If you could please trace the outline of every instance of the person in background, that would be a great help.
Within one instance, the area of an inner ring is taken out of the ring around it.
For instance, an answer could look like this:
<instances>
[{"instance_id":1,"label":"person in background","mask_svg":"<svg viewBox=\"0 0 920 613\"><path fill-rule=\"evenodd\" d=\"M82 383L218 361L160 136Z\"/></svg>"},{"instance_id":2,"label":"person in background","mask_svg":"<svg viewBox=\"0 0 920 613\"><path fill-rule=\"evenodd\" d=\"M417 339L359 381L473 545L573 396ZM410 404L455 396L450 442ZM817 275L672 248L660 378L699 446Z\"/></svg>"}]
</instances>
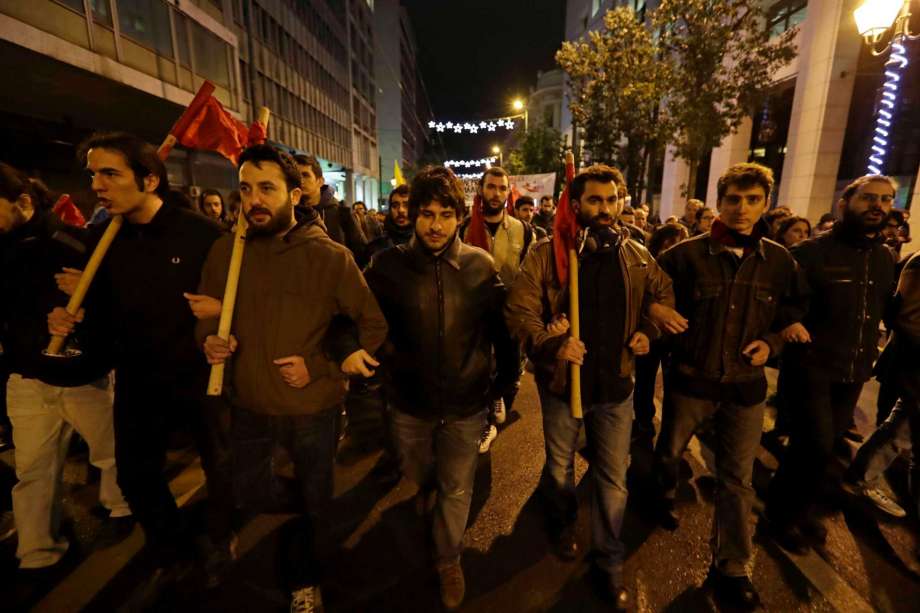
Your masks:
<instances>
[{"instance_id":1,"label":"person in background","mask_svg":"<svg viewBox=\"0 0 920 613\"><path fill-rule=\"evenodd\" d=\"M365 203L357 200L352 206L353 214L356 223L368 243L376 239L382 234L382 230L377 223L376 219L373 215L368 213Z\"/></svg>"},{"instance_id":2,"label":"person in background","mask_svg":"<svg viewBox=\"0 0 920 613\"><path fill-rule=\"evenodd\" d=\"M535 234L535 239L538 241L548 236L546 231L541 227L533 223L535 217L534 210L534 201L532 197L524 195L519 197L514 203L515 215L521 221L530 225Z\"/></svg>"},{"instance_id":3,"label":"person in background","mask_svg":"<svg viewBox=\"0 0 920 613\"><path fill-rule=\"evenodd\" d=\"M543 195L540 199L540 204L539 211L534 215L533 224L543 229L550 238L553 233L553 226L555 215L555 204L552 195Z\"/></svg>"},{"instance_id":4,"label":"person in background","mask_svg":"<svg viewBox=\"0 0 920 613\"><path fill-rule=\"evenodd\" d=\"M697 211L706 205L700 200L692 198L686 202L683 216L678 219L677 221L686 227L690 231L692 231L696 222L696 215Z\"/></svg>"},{"instance_id":5,"label":"person in background","mask_svg":"<svg viewBox=\"0 0 920 613\"><path fill-rule=\"evenodd\" d=\"M814 235L815 237L823 235L831 230L836 222L836 216L832 213L825 213L820 218L818 223L814 229Z\"/></svg>"},{"instance_id":6,"label":"person in background","mask_svg":"<svg viewBox=\"0 0 920 613\"><path fill-rule=\"evenodd\" d=\"M710 208L704 206L697 210L696 215L696 221L692 233L694 236L705 233L710 231L713 222L716 218L716 213Z\"/></svg>"},{"instance_id":7,"label":"person in background","mask_svg":"<svg viewBox=\"0 0 920 613\"><path fill-rule=\"evenodd\" d=\"M206 189L201 192L199 200L199 210L202 214L220 224L226 226L227 220L226 210L222 195L216 189Z\"/></svg>"},{"instance_id":8,"label":"person in background","mask_svg":"<svg viewBox=\"0 0 920 613\"><path fill-rule=\"evenodd\" d=\"M810 237L812 229L810 223L806 218L798 216L789 216L784 219L777 228L775 240L788 249L790 249Z\"/></svg>"}]
</instances>

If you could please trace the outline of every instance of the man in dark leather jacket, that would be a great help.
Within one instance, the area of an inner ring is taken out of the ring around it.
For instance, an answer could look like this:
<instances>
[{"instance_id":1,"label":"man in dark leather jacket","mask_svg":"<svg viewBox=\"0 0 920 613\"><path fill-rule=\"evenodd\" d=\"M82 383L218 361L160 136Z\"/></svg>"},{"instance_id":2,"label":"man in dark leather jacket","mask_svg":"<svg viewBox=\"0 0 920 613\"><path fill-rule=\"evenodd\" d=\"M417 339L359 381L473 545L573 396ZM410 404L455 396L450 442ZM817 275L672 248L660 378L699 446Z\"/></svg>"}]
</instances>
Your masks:
<instances>
[{"instance_id":1,"label":"man in dark leather jacket","mask_svg":"<svg viewBox=\"0 0 920 613\"><path fill-rule=\"evenodd\" d=\"M673 278L678 311L689 319L689 329L675 338L669 396L656 449L663 494L662 525L676 530L678 521L673 508L680 458L696 428L707 418L715 417L717 483L710 576L718 601L733 608L752 611L761 601L748 575L753 553L749 520L754 493L751 483L754 461L760 442L767 385L763 365L783 347L779 331L792 322L796 273L796 263L784 247L761 236L757 223L768 202L774 184L771 170L757 164L745 163L731 166L718 182L718 208L720 216L710 231L676 245L659 256L659 264Z\"/></svg>"},{"instance_id":2,"label":"man in dark leather jacket","mask_svg":"<svg viewBox=\"0 0 920 613\"><path fill-rule=\"evenodd\" d=\"M464 208L464 191L459 181L448 169L437 167L423 170L412 183L408 202L416 233L409 243L377 254L364 274L387 320L390 334L381 354L395 442L403 473L420 485L420 502L435 497L432 527L443 604L451 610L463 601L465 585L459 559L470 506L480 435L486 423L487 406L515 381L518 369L516 347L501 316L506 292L495 270L491 257L485 251L462 243L456 231Z\"/></svg>"},{"instance_id":3,"label":"man in dark leather jacket","mask_svg":"<svg viewBox=\"0 0 920 613\"><path fill-rule=\"evenodd\" d=\"M842 217L828 233L799 244L793 251L808 285L807 313L801 321L811 342L790 346L784 357L788 364L791 411L794 420L789 450L771 484L767 502L767 516L771 533L783 546L791 550L802 551L826 539L826 531L810 512L832 456L834 444L848 428L864 383L870 378L877 351L879 323L894 294L895 284L895 264L880 234L892 205L896 187L891 178L875 175L859 178L845 189L838 204Z\"/></svg>"}]
</instances>

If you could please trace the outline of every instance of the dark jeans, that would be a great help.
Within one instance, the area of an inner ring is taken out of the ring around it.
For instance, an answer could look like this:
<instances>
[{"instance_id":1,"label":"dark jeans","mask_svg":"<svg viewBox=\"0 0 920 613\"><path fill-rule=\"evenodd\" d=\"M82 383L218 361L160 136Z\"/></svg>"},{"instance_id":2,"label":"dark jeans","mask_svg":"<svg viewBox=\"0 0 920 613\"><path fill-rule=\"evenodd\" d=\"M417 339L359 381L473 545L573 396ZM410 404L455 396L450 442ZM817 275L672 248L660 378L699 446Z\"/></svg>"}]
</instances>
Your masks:
<instances>
[{"instance_id":1,"label":"dark jeans","mask_svg":"<svg viewBox=\"0 0 920 613\"><path fill-rule=\"evenodd\" d=\"M180 516L164 472L167 449L171 432L184 429L192 434L206 475L208 495L208 535L215 544L227 542L231 534L233 505L229 476L229 453L227 443L226 406L214 398L205 402L206 378L178 382L153 379L123 371L116 373L113 415L118 484L145 533L148 550L158 565L169 565L182 555L189 553L193 539L189 528Z\"/></svg>"},{"instance_id":2,"label":"dark jeans","mask_svg":"<svg viewBox=\"0 0 920 613\"><path fill-rule=\"evenodd\" d=\"M621 533L628 493L626 483L626 474L629 457L633 402L631 396L619 403L595 404L584 408L584 420L571 417L569 403L540 386L538 386L543 417L546 459L541 480L541 487L549 503L551 519L559 528L573 524L578 516L574 473L575 455L580 428L584 424L591 457L592 493L591 506L592 546L596 554L596 564L617 583L621 582L626 548L621 539Z\"/></svg>"},{"instance_id":3,"label":"dark jeans","mask_svg":"<svg viewBox=\"0 0 920 613\"><path fill-rule=\"evenodd\" d=\"M695 430L706 419L714 417L715 434L716 488L711 544L714 564L723 574L730 576L745 576L752 552L750 516L754 492L751 482L754 462L760 442L764 411L764 404L745 406L696 398L673 392L663 416L662 429L656 448L656 458L663 497L673 500L676 495L681 457Z\"/></svg>"},{"instance_id":4,"label":"dark jeans","mask_svg":"<svg viewBox=\"0 0 920 613\"><path fill-rule=\"evenodd\" d=\"M790 446L769 488L767 499L767 516L781 529L790 527L802 521L811 510L833 456L834 445L849 428L863 384L835 382L809 368L800 364L787 370L788 386L787 398L791 421Z\"/></svg>"},{"instance_id":5,"label":"dark jeans","mask_svg":"<svg viewBox=\"0 0 920 613\"><path fill-rule=\"evenodd\" d=\"M486 409L469 417L441 419L437 418L422 419L393 408L391 412L394 441L403 474L424 489L437 488L437 497L432 524L432 532L437 562L443 564L458 561L462 550L462 539L466 528L472 497L480 437L487 422Z\"/></svg>"},{"instance_id":6,"label":"dark jeans","mask_svg":"<svg viewBox=\"0 0 920 613\"><path fill-rule=\"evenodd\" d=\"M336 442L336 420L340 409L336 407L314 415L276 416L256 413L234 405L232 425L233 487L236 503L244 510L252 513L271 512L294 512L300 515L287 525L281 540L282 571L284 580L290 590L320 583L321 567L316 554L316 525L333 494L333 465ZM276 451L279 447L286 452L294 466L296 486L290 489L276 473Z\"/></svg>"},{"instance_id":7,"label":"dark jeans","mask_svg":"<svg viewBox=\"0 0 920 613\"><path fill-rule=\"evenodd\" d=\"M914 512L920 515L920 466L915 449L920 451L920 404L915 398L903 397L895 405L888 417L860 448L848 471L848 478L853 481L865 483L868 487L875 487L882 476L901 451L907 449L911 450L910 470L909 474L910 490Z\"/></svg>"},{"instance_id":8,"label":"dark jeans","mask_svg":"<svg viewBox=\"0 0 920 613\"><path fill-rule=\"evenodd\" d=\"M654 397L657 374L662 361L663 349L660 343L653 342L648 354L635 357L635 384L633 398L633 403L636 425L647 434L654 438L654 418L656 410L654 402Z\"/></svg>"}]
</instances>

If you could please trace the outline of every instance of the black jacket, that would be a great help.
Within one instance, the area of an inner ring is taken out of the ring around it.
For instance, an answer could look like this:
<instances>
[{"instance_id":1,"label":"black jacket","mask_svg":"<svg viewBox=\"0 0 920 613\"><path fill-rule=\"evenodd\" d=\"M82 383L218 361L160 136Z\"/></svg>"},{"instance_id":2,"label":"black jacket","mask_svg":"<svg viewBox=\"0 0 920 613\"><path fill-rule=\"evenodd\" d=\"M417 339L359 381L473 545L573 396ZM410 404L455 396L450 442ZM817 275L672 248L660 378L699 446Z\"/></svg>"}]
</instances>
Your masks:
<instances>
[{"instance_id":1,"label":"black jacket","mask_svg":"<svg viewBox=\"0 0 920 613\"><path fill-rule=\"evenodd\" d=\"M795 261L784 247L768 239L760 239L755 250L739 259L706 233L680 243L660 254L657 262L673 279L677 310L690 321L688 330L674 339L674 363L679 372L689 378L726 384L763 383L763 366L751 366L742 354L745 347L755 340L764 340L770 347L772 355L777 355L784 345L778 334L785 326L795 321L801 293L797 288L796 267Z\"/></svg>"},{"instance_id":2,"label":"black jacket","mask_svg":"<svg viewBox=\"0 0 920 613\"><path fill-rule=\"evenodd\" d=\"M195 212L164 203L148 224L132 224L126 221L110 247L91 290L93 306L106 312L115 343L117 371L119 375L131 375L147 380L171 380L200 375L208 366L194 340L195 319L182 293L197 293L200 274L211 246L223 232L215 222ZM108 222L92 230L100 237Z\"/></svg>"},{"instance_id":3,"label":"black jacket","mask_svg":"<svg viewBox=\"0 0 920 613\"><path fill-rule=\"evenodd\" d=\"M375 254L390 248L408 243L414 234L414 225L410 224L404 227L397 226L388 215L383 225L383 231L381 235L368 243L366 252L367 260L370 261Z\"/></svg>"},{"instance_id":4,"label":"black jacket","mask_svg":"<svg viewBox=\"0 0 920 613\"><path fill-rule=\"evenodd\" d=\"M321 199L315 208L324 224L328 235L334 241L348 248L352 253L360 268L366 263L366 256L367 240L355 221L351 208L335 199L333 195L333 189L327 185L323 185L321 189ZM309 207L302 200L298 208Z\"/></svg>"},{"instance_id":5,"label":"black jacket","mask_svg":"<svg viewBox=\"0 0 920 613\"><path fill-rule=\"evenodd\" d=\"M58 289L54 277L64 267L83 268L91 252L87 230L66 225L51 211L39 211L25 224L2 238L0 242L2 265L0 280L0 338L8 358L9 371L53 385L69 387L88 384L106 374L111 368L111 352L106 329L109 323L91 308L71 340L80 353L71 357L49 357L42 354L50 339L46 317L55 307L66 306L69 297Z\"/></svg>"},{"instance_id":6,"label":"black jacket","mask_svg":"<svg viewBox=\"0 0 920 613\"><path fill-rule=\"evenodd\" d=\"M484 410L490 400L501 396L517 378L519 366L519 348L509 333L502 312L506 291L495 270L491 257L482 250L465 244L457 238L437 257L430 255L414 237L410 243L379 253L365 272L366 280L374 293L389 325L389 336L381 355L384 367L389 401L399 410L421 417L465 417Z\"/></svg>"},{"instance_id":7,"label":"black jacket","mask_svg":"<svg viewBox=\"0 0 920 613\"><path fill-rule=\"evenodd\" d=\"M895 265L889 251L880 238L868 239L853 232L843 223L839 223L827 234L800 243L792 251L807 282L807 311L802 322L811 335L812 343L789 346L785 357L799 365L818 370L833 381L862 382L870 378L873 364L878 354L879 324L895 293Z\"/></svg>"},{"instance_id":8,"label":"black jacket","mask_svg":"<svg viewBox=\"0 0 920 613\"><path fill-rule=\"evenodd\" d=\"M546 214L539 210L534 216L532 221L533 227L538 227L543 229L548 237L552 237L555 214Z\"/></svg>"}]
</instances>

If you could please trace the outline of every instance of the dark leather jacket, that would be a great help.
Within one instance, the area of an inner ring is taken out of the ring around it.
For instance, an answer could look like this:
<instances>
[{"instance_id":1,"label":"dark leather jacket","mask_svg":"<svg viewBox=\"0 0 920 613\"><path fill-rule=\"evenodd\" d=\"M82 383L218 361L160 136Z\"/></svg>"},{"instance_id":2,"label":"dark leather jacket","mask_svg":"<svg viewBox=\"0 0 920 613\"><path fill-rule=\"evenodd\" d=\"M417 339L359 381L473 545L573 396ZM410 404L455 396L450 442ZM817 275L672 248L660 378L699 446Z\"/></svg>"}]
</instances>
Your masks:
<instances>
[{"instance_id":1,"label":"dark leather jacket","mask_svg":"<svg viewBox=\"0 0 920 613\"><path fill-rule=\"evenodd\" d=\"M378 253L365 272L365 278L376 297L389 326L389 335L381 354L389 402L401 411L425 418L467 417L485 409L490 400L500 396L518 378L519 352L506 327L502 313L506 291L497 274L491 257L483 250L464 244L457 236L439 256L431 255L414 236L409 243Z\"/></svg>"},{"instance_id":2,"label":"dark leather jacket","mask_svg":"<svg viewBox=\"0 0 920 613\"><path fill-rule=\"evenodd\" d=\"M895 283L895 265L889 251L880 238L872 239L856 235L842 223L837 223L831 232L799 244L792 251L807 282L807 312L802 322L811 335L812 343L788 347L786 358L818 370L834 381L862 382L870 378L873 364L878 354L879 324L894 295Z\"/></svg>"},{"instance_id":3,"label":"dark leather jacket","mask_svg":"<svg viewBox=\"0 0 920 613\"><path fill-rule=\"evenodd\" d=\"M722 244L712 240L708 232L675 245L659 255L658 263L673 279L678 311L689 320L689 330L674 338L673 353L675 367L685 376L720 383L740 383L758 381L764 377L763 366L752 366L741 353L752 341L763 340L770 346L772 357L780 353L783 344L778 332L795 321L800 309L795 260L784 247L768 239L761 239L753 252L742 258L735 256Z\"/></svg>"}]
</instances>

